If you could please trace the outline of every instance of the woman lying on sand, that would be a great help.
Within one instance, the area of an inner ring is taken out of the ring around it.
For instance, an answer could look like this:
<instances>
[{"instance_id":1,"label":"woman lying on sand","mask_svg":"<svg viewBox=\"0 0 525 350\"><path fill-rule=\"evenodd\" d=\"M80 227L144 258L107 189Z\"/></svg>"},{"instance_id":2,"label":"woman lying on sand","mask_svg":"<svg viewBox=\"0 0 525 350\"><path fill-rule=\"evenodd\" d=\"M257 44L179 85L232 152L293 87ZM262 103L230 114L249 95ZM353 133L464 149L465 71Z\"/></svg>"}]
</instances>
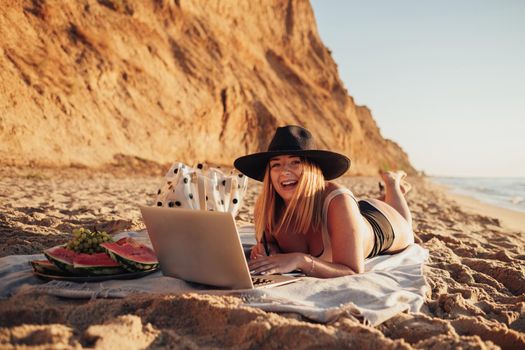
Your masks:
<instances>
[{"instance_id":1,"label":"woman lying on sand","mask_svg":"<svg viewBox=\"0 0 525 350\"><path fill-rule=\"evenodd\" d=\"M380 254L389 254L401 251L414 241L410 212L401 187L405 172L389 172L382 174L386 192L383 201L376 199L357 200L348 188L326 181L337 178L346 172L350 165L350 160L341 154L316 149L310 131L298 126L286 126L277 129L267 151L240 157L234 163L235 167L244 174L263 183L263 189L254 208L257 244L251 251L250 269L256 273L267 274L284 273L299 270L309 276L327 278L360 273L364 272L364 260Z\"/></svg>"}]
</instances>

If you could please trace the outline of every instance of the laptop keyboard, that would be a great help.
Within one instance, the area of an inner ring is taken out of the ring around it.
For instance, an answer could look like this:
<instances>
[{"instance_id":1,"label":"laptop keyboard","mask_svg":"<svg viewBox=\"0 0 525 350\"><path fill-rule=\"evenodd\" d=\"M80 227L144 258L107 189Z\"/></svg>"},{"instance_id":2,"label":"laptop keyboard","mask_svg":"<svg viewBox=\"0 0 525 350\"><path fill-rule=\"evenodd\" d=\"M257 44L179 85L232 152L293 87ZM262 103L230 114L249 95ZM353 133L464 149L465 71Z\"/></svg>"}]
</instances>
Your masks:
<instances>
[{"instance_id":1,"label":"laptop keyboard","mask_svg":"<svg viewBox=\"0 0 525 350\"><path fill-rule=\"evenodd\" d=\"M254 276L251 276L252 282L254 286L257 286L269 284L273 282L272 280L266 278Z\"/></svg>"}]
</instances>

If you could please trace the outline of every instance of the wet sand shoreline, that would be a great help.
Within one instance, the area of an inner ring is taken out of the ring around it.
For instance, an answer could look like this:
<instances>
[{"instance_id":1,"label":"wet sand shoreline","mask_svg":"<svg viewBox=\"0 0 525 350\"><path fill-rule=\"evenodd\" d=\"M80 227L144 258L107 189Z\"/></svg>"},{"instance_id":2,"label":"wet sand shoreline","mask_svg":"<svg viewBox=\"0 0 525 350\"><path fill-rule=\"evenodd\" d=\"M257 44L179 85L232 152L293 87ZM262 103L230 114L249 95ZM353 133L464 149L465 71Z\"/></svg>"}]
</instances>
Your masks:
<instances>
[{"instance_id":1,"label":"wet sand shoreline","mask_svg":"<svg viewBox=\"0 0 525 350\"><path fill-rule=\"evenodd\" d=\"M437 191L441 191L446 193L448 198L458 203L462 208L464 210L472 214L476 213L496 218L500 221L501 225L515 231L525 232L525 212L522 212L486 203L479 200L473 197L456 193L449 187L429 181L430 185L435 186Z\"/></svg>"}]
</instances>

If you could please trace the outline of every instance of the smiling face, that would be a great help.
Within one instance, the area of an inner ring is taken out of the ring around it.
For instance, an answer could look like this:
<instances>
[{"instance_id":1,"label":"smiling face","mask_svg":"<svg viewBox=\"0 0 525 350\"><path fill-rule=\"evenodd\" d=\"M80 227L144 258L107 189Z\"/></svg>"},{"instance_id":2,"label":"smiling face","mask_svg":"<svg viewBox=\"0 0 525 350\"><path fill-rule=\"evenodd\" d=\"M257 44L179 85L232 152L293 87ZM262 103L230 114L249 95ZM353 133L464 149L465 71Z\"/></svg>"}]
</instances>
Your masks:
<instances>
[{"instance_id":1,"label":"smiling face","mask_svg":"<svg viewBox=\"0 0 525 350\"><path fill-rule=\"evenodd\" d=\"M281 155L283 156L278 156L271 159L269 164L270 168L270 176L272 184L276 192L278 193L285 203L285 205L288 205L294 194L303 172L303 163L300 157L287 155Z\"/></svg>"}]
</instances>

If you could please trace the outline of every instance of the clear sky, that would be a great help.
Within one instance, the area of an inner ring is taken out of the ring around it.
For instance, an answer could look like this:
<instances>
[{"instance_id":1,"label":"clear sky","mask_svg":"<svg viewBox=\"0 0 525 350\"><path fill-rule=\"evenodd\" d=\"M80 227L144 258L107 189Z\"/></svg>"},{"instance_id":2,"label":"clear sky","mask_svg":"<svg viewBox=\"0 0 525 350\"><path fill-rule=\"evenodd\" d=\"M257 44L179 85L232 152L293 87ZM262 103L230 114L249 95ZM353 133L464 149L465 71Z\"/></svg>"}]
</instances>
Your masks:
<instances>
[{"instance_id":1,"label":"clear sky","mask_svg":"<svg viewBox=\"0 0 525 350\"><path fill-rule=\"evenodd\" d=\"M383 136L397 142L408 154L413 165L431 175L470 176L506 176L525 177L525 0L327 0L311 0L321 37L338 65L340 77L357 104L369 106Z\"/></svg>"}]
</instances>

